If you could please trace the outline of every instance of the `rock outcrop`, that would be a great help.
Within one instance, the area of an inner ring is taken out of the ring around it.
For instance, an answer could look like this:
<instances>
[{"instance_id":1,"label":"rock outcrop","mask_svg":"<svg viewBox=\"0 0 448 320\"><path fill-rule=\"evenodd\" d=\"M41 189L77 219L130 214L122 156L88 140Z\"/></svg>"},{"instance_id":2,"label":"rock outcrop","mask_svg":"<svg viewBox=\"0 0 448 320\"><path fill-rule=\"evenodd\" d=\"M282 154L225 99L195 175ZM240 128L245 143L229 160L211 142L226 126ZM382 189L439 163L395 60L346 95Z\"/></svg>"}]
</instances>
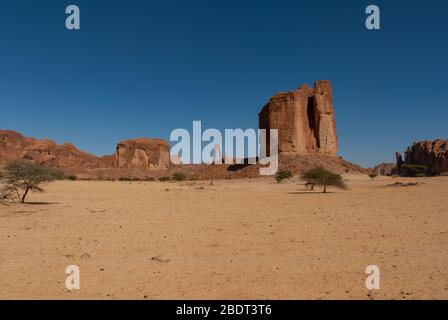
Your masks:
<instances>
[{"instance_id":1,"label":"rock outcrop","mask_svg":"<svg viewBox=\"0 0 448 320\"><path fill-rule=\"evenodd\" d=\"M304 85L300 86L296 91L276 94L271 99L263 108L259 114L259 129L278 129L279 143L279 153L289 153L308 154L317 153L335 156L338 150L338 143L335 124L331 82L323 80L315 82L314 88ZM267 140L269 143L269 130Z\"/></svg>"},{"instance_id":2,"label":"rock outcrop","mask_svg":"<svg viewBox=\"0 0 448 320\"><path fill-rule=\"evenodd\" d=\"M376 174L384 176L388 176L392 175L396 167L397 166L393 163L382 163L378 165L377 165L373 168L373 172L378 173Z\"/></svg>"},{"instance_id":3,"label":"rock outcrop","mask_svg":"<svg viewBox=\"0 0 448 320\"><path fill-rule=\"evenodd\" d=\"M139 138L139 139L128 140L118 143L115 155L115 166L119 168L153 169L168 169L170 161L170 147L168 143L160 139Z\"/></svg>"},{"instance_id":4,"label":"rock outcrop","mask_svg":"<svg viewBox=\"0 0 448 320\"><path fill-rule=\"evenodd\" d=\"M20 159L27 159L41 164L45 164L63 168L70 168L74 167L87 168L105 168L109 166L113 163L109 157L97 157L88 153L78 150L74 145L67 143L60 145L49 139L39 140L32 138L26 137L16 132L8 130L0 130L0 165L10 161Z\"/></svg>"},{"instance_id":5,"label":"rock outcrop","mask_svg":"<svg viewBox=\"0 0 448 320\"><path fill-rule=\"evenodd\" d=\"M425 165L428 169L428 174L435 175L439 174L443 172L448 172L448 140L439 139L434 141L422 141L414 143L409 147L405 153L405 159L403 163L413 165Z\"/></svg>"},{"instance_id":6,"label":"rock outcrop","mask_svg":"<svg viewBox=\"0 0 448 320\"><path fill-rule=\"evenodd\" d=\"M8 130L0 130L0 165L5 164L10 161L21 159L27 159L41 164L45 164L60 168L81 169L102 169L125 168L152 169L167 169L169 164L169 144L163 140L142 138L120 142L117 146L115 155L100 157L78 150L74 145L67 143L60 145L49 139L39 140L32 138L26 137L16 132Z\"/></svg>"}]
</instances>

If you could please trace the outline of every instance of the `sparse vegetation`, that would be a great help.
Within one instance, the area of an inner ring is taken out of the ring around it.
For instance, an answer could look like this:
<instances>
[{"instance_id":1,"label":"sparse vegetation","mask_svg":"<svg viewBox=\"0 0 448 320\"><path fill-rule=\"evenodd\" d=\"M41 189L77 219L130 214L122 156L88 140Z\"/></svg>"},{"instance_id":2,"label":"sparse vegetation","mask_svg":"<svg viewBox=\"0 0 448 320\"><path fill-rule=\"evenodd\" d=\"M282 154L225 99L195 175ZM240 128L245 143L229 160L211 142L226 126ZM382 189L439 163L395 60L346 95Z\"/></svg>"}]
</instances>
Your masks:
<instances>
[{"instance_id":1,"label":"sparse vegetation","mask_svg":"<svg viewBox=\"0 0 448 320\"><path fill-rule=\"evenodd\" d=\"M75 175L69 175L65 178L72 181L73 181L77 180L77 176Z\"/></svg>"},{"instance_id":2,"label":"sparse vegetation","mask_svg":"<svg viewBox=\"0 0 448 320\"><path fill-rule=\"evenodd\" d=\"M346 189L347 187L343 181L341 175L331 172L320 166L318 166L307 171L302 174L300 178L305 181L307 185L311 185L312 191L315 185L323 187L323 193L327 193L327 186L331 186L342 189Z\"/></svg>"},{"instance_id":3,"label":"sparse vegetation","mask_svg":"<svg viewBox=\"0 0 448 320\"><path fill-rule=\"evenodd\" d=\"M163 182L172 180L171 179L171 178L167 176L163 176L165 177L161 177L160 176L159 181Z\"/></svg>"},{"instance_id":4,"label":"sparse vegetation","mask_svg":"<svg viewBox=\"0 0 448 320\"><path fill-rule=\"evenodd\" d=\"M446 172L444 172L440 173L440 176L448 176L448 171Z\"/></svg>"},{"instance_id":5,"label":"sparse vegetation","mask_svg":"<svg viewBox=\"0 0 448 320\"><path fill-rule=\"evenodd\" d=\"M43 185L50 182L64 178L64 174L61 172L51 167L34 163L30 161L22 160L18 160L8 163L5 167L6 186L2 189L1 196L3 200L7 199L21 201L19 202L24 203L29 192L44 192Z\"/></svg>"},{"instance_id":6,"label":"sparse vegetation","mask_svg":"<svg viewBox=\"0 0 448 320\"><path fill-rule=\"evenodd\" d=\"M126 177L121 177L117 180L122 181L135 181L134 178Z\"/></svg>"},{"instance_id":7,"label":"sparse vegetation","mask_svg":"<svg viewBox=\"0 0 448 320\"><path fill-rule=\"evenodd\" d=\"M403 164L401 167L401 174L402 176L415 177L423 177L427 176L428 168L427 166L423 165Z\"/></svg>"},{"instance_id":8,"label":"sparse vegetation","mask_svg":"<svg viewBox=\"0 0 448 320\"><path fill-rule=\"evenodd\" d=\"M291 171L287 170L280 170L278 171L277 172L275 178L278 184L284 181L293 177L293 175Z\"/></svg>"},{"instance_id":9,"label":"sparse vegetation","mask_svg":"<svg viewBox=\"0 0 448 320\"><path fill-rule=\"evenodd\" d=\"M418 173L414 176L417 177L426 177L426 174L422 173Z\"/></svg>"},{"instance_id":10,"label":"sparse vegetation","mask_svg":"<svg viewBox=\"0 0 448 320\"><path fill-rule=\"evenodd\" d=\"M122 181L126 181L130 182L134 181L138 182L139 181L155 181L155 178L153 177L141 177L143 178L137 177L121 177L117 180Z\"/></svg>"},{"instance_id":11,"label":"sparse vegetation","mask_svg":"<svg viewBox=\"0 0 448 320\"><path fill-rule=\"evenodd\" d=\"M368 175L371 180L372 178L372 180L378 177L378 173L376 172L370 172Z\"/></svg>"},{"instance_id":12,"label":"sparse vegetation","mask_svg":"<svg viewBox=\"0 0 448 320\"><path fill-rule=\"evenodd\" d=\"M186 179L186 175L182 173L178 172L179 173L174 173L172 176L172 180L177 181L184 181Z\"/></svg>"}]
</instances>

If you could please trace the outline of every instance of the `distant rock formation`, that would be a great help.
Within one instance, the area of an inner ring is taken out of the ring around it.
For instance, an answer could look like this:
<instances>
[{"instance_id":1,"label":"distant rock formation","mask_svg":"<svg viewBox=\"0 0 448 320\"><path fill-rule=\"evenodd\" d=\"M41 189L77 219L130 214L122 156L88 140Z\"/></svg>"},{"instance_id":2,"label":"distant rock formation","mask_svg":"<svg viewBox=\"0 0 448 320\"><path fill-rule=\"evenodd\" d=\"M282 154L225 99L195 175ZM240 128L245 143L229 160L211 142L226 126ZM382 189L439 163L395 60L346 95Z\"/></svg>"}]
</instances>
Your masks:
<instances>
[{"instance_id":1,"label":"distant rock formation","mask_svg":"<svg viewBox=\"0 0 448 320\"><path fill-rule=\"evenodd\" d=\"M373 168L373 171L379 175L388 176L392 175L394 170L395 170L396 166L394 163L381 163Z\"/></svg>"},{"instance_id":2,"label":"distant rock formation","mask_svg":"<svg viewBox=\"0 0 448 320\"><path fill-rule=\"evenodd\" d=\"M417 165L425 165L428 169L428 174L435 175L439 174L443 172L448 172L448 140L438 139L434 141L422 141L414 143L409 147L405 153L405 157L404 164ZM399 168L398 164L397 162L397 167Z\"/></svg>"},{"instance_id":3,"label":"distant rock formation","mask_svg":"<svg viewBox=\"0 0 448 320\"><path fill-rule=\"evenodd\" d=\"M332 100L332 89L329 81L322 80L315 82L314 88L304 85L300 86L296 91L276 94L271 99L263 108L259 114L259 129L278 129L279 141L279 153L289 153L308 154L317 153L334 156L337 154L338 146ZM269 134L266 141L269 142Z\"/></svg>"},{"instance_id":4,"label":"distant rock formation","mask_svg":"<svg viewBox=\"0 0 448 320\"><path fill-rule=\"evenodd\" d=\"M8 130L0 130L0 165L5 164L11 160L26 159L42 164L46 164L61 168L86 169L136 168L143 169L167 169L169 164L169 146L167 142L157 139L150 139L142 138L120 142L117 146L115 155L112 155L100 157L78 150L73 144L67 143L60 145L49 139L39 140L32 138L26 137L16 132Z\"/></svg>"},{"instance_id":5,"label":"distant rock formation","mask_svg":"<svg viewBox=\"0 0 448 320\"><path fill-rule=\"evenodd\" d=\"M155 169L168 169L170 161L170 147L168 143L162 140L158 139L139 138L139 139L128 140L118 143L115 155L115 166L119 168Z\"/></svg>"},{"instance_id":6,"label":"distant rock formation","mask_svg":"<svg viewBox=\"0 0 448 320\"><path fill-rule=\"evenodd\" d=\"M400 152L396 152L396 166L397 170L400 170L402 165L404 164L403 158Z\"/></svg>"}]
</instances>

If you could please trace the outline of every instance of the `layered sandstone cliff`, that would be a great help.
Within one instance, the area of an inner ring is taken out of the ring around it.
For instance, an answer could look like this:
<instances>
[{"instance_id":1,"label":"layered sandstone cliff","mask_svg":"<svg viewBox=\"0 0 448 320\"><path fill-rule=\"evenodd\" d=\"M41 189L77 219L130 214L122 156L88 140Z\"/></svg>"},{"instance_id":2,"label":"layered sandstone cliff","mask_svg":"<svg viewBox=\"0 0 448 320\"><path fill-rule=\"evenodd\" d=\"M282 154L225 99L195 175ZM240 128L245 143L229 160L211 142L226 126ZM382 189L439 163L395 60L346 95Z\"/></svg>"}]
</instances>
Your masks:
<instances>
[{"instance_id":1,"label":"layered sandstone cliff","mask_svg":"<svg viewBox=\"0 0 448 320\"><path fill-rule=\"evenodd\" d=\"M41 164L45 164L63 168L106 168L112 165L114 161L109 157L97 157L88 153L78 150L74 145L67 143L60 145L49 139L40 140L33 138L26 137L16 132L8 130L0 130L0 164L4 164L10 161L20 159L27 159Z\"/></svg>"},{"instance_id":2,"label":"layered sandstone cliff","mask_svg":"<svg viewBox=\"0 0 448 320\"><path fill-rule=\"evenodd\" d=\"M25 159L40 163L62 168L81 169L110 169L114 168L161 169L167 169L169 165L169 144L163 140L142 138L120 142L117 146L115 155L100 157L78 150L74 145L67 143L60 145L49 139L40 140L33 138L26 137L16 132L8 130L0 130L0 165L5 164L11 160Z\"/></svg>"},{"instance_id":3,"label":"layered sandstone cliff","mask_svg":"<svg viewBox=\"0 0 448 320\"><path fill-rule=\"evenodd\" d=\"M423 165L427 167L429 174L439 174L443 172L448 172L448 140L443 140L439 139L434 141L423 141L417 142L410 146L405 153L405 158L404 163L414 165Z\"/></svg>"},{"instance_id":4,"label":"layered sandstone cliff","mask_svg":"<svg viewBox=\"0 0 448 320\"><path fill-rule=\"evenodd\" d=\"M279 143L279 153L317 153L335 156L338 150L338 143L335 124L332 89L329 81L322 80L315 82L314 88L304 85L300 86L296 91L276 94L271 99L264 107L259 114L259 129L278 129Z\"/></svg>"},{"instance_id":5,"label":"layered sandstone cliff","mask_svg":"<svg viewBox=\"0 0 448 320\"><path fill-rule=\"evenodd\" d=\"M128 140L118 143L115 155L115 166L119 168L155 169L168 169L170 160L170 147L168 143L160 139L139 138L139 139Z\"/></svg>"}]
</instances>

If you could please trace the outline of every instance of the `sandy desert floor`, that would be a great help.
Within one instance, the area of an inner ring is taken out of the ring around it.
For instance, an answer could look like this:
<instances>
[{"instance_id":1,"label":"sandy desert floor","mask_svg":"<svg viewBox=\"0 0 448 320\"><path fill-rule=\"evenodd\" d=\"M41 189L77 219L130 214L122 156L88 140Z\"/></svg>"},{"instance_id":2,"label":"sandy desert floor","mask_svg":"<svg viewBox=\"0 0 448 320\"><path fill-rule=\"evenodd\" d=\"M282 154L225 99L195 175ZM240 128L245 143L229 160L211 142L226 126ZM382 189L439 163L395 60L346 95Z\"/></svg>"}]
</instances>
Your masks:
<instances>
[{"instance_id":1,"label":"sandy desert floor","mask_svg":"<svg viewBox=\"0 0 448 320\"><path fill-rule=\"evenodd\" d=\"M409 179L382 178L372 181L366 176L346 176L350 190L333 190L327 194L306 191L296 180L279 185L273 179L218 181L212 187L206 182L109 182L67 181L50 184L45 194L32 194L29 198L30 204L0 205L0 299L123 299L431 299L448 299L448 177ZM81 290L65 290L65 267L73 264L80 267ZM365 286L365 267L377 264L381 271L381 289L369 291ZM386 187L397 181L405 182L418 181L421 185L404 187Z\"/></svg>"}]
</instances>

